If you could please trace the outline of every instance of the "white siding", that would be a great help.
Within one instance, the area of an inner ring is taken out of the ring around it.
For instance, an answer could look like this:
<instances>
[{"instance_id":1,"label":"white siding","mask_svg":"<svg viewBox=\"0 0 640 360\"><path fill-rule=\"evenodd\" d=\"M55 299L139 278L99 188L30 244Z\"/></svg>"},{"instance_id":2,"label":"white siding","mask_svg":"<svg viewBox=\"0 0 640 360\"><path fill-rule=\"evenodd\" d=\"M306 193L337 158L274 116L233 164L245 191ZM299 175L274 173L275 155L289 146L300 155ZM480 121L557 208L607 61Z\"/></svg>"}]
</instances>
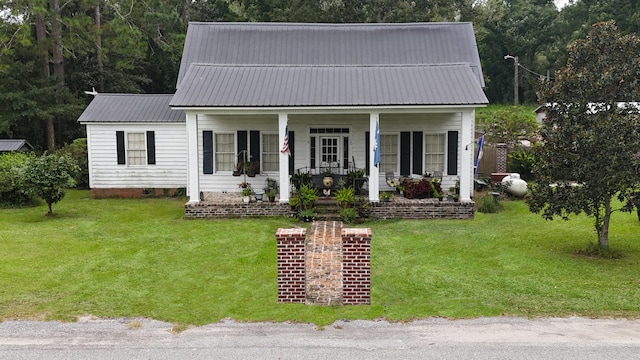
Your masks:
<instances>
[{"instance_id":1,"label":"white siding","mask_svg":"<svg viewBox=\"0 0 640 360\"><path fill-rule=\"evenodd\" d=\"M369 130L369 114L335 114L331 115L323 114L289 114L289 131L295 132L294 157L294 169L309 167L310 133L309 128L336 127L345 127L350 129L349 136L349 160L354 159L356 168L366 168L365 132ZM202 167L202 131L209 130L217 132L257 131L275 133L278 128L278 116L274 115L198 115L199 170L200 176L200 190L217 192L224 191L234 192L239 191L238 184L243 181L245 177L234 177L229 173L225 174L215 173L214 163L214 174L203 174ZM431 133L441 133L446 135L447 131L461 131L461 113L400 114L381 113L380 118L380 132L386 134L399 134L403 131L421 131L426 134ZM254 189L262 189L265 185L265 181L267 177L278 179L278 173L262 173L253 178L246 177ZM447 189L454 185L457 175L444 175L442 188ZM380 190L392 190L386 185L385 174L380 174ZM462 151L458 150L458 167L461 163ZM457 136L460 142L461 136ZM401 174L395 174L396 178Z\"/></svg>"},{"instance_id":2,"label":"white siding","mask_svg":"<svg viewBox=\"0 0 640 360\"><path fill-rule=\"evenodd\" d=\"M116 123L87 124L87 135L89 147L90 188L172 188L187 187L187 149L186 128L184 123L138 123L134 124ZM140 166L117 165L117 157L116 131L133 132L155 131L155 140L156 164Z\"/></svg>"}]
</instances>

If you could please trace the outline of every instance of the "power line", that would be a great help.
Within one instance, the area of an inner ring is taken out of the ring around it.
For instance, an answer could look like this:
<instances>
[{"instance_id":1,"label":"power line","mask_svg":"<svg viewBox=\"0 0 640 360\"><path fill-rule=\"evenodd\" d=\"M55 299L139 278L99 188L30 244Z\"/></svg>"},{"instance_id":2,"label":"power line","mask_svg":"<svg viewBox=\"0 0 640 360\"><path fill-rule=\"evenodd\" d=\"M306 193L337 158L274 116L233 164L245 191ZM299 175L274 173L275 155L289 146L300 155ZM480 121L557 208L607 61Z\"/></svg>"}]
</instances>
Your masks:
<instances>
[{"instance_id":1,"label":"power line","mask_svg":"<svg viewBox=\"0 0 640 360\"><path fill-rule=\"evenodd\" d=\"M522 68L528 72L532 74L537 75L537 76L547 78L547 75L540 74L532 70L531 70L524 66L520 63L518 63L518 66ZM549 77L549 80L556 80L552 77Z\"/></svg>"}]
</instances>

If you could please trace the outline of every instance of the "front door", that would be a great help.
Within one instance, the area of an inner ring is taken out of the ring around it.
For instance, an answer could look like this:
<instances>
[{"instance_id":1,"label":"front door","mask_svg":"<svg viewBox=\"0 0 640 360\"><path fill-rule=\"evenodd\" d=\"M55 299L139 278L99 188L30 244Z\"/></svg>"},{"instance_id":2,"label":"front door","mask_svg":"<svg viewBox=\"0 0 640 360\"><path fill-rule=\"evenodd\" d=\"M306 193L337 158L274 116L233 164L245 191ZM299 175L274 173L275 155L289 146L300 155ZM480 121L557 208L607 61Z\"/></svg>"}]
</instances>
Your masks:
<instances>
[{"instance_id":1,"label":"front door","mask_svg":"<svg viewBox=\"0 0 640 360\"><path fill-rule=\"evenodd\" d=\"M341 137L331 136L326 136L320 137L320 167L325 168L330 167L335 169L340 168L340 162L341 146L340 141Z\"/></svg>"}]
</instances>

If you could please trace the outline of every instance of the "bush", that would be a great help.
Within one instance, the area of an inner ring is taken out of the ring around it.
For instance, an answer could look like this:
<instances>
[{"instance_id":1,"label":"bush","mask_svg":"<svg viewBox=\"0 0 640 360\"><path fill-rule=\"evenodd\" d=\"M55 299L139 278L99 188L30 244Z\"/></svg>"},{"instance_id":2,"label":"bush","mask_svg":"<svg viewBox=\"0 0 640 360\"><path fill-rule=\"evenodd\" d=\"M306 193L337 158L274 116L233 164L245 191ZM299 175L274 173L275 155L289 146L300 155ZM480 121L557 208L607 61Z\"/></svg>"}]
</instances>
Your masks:
<instances>
[{"instance_id":1,"label":"bush","mask_svg":"<svg viewBox=\"0 0 640 360\"><path fill-rule=\"evenodd\" d=\"M352 208L342 208L340 212L341 217L343 222L347 224L353 224L357 221L358 217L358 212L356 209Z\"/></svg>"},{"instance_id":2,"label":"bush","mask_svg":"<svg viewBox=\"0 0 640 360\"><path fill-rule=\"evenodd\" d=\"M482 195L475 199L476 205L476 211L483 213L495 213L501 210L502 208L501 204L494 199L493 195L487 193Z\"/></svg>"},{"instance_id":3,"label":"bush","mask_svg":"<svg viewBox=\"0 0 640 360\"><path fill-rule=\"evenodd\" d=\"M23 175L24 169L32 155L23 153L13 152L0 155L0 204L4 206L18 206L30 203L33 199L29 194L27 186L23 180Z\"/></svg>"},{"instance_id":4,"label":"bush","mask_svg":"<svg viewBox=\"0 0 640 360\"><path fill-rule=\"evenodd\" d=\"M533 153L533 151L525 148L521 148L514 151L509 154L508 168L508 172L513 173L519 173L522 180L529 181L533 179L532 170L535 164L535 156Z\"/></svg>"},{"instance_id":5,"label":"bush","mask_svg":"<svg viewBox=\"0 0 640 360\"><path fill-rule=\"evenodd\" d=\"M66 155L72 158L80 168L75 177L76 188L88 189L89 187L88 153L87 148L87 138L79 138L74 140L71 144L66 145L56 151L56 155L64 156Z\"/></svg>"},{"instance_id":6,"label":"bush","mask_svg":"<svg viewBox=\"0 0 640 360\"><path fill-rule=\"evenodd\" d=\"M52 216L52 204L56 203L63 199L65 195L65 188L75 186L75 177L79 169L75 161L68 156L60 156L46 153L39 157L34 157L29 160L24 168L23 177L26 187L30 193L41 198L47 202L48 208L48 216Z\"/></svg>"}]
</instances>

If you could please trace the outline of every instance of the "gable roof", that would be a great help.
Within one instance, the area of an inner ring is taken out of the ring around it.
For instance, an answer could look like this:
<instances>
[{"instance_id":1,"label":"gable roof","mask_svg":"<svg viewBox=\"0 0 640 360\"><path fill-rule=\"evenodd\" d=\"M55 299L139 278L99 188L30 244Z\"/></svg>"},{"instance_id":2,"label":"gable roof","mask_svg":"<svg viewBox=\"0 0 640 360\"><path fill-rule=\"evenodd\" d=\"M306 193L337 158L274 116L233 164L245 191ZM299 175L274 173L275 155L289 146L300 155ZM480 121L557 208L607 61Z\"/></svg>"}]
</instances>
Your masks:
<instances>
[{"instance_id":1,"label":"gable roof","mask_svg":"<svg viewBox=\"0 0 640 360\"><path fill-rule=\"evenodd\" d=\"M488 102L481 89L484 84L477 47L471 23L341 24L243 23L195 23L189 24L178 80L177 91L171 105L177 107L202 106L261 106L340 105L344 106L371 105L428 105L445 103L450 104L484 104ZM344 93L348 98L320 101L329 91L333 94ZM217 85L202 83L201 76L214 80ZM467 92L463 85L474 89L471 96L460 92ZM399 97L399 93L416 95L406 99ZM429 82L404 81L416 77ZM382 100L379 93L386 93L392 96ZM274 85L279 83L290 87L285 89ZM443 99L439 96L443 93L451 95ZM380 87L370 89L367 84ZM297 96L286 98L286 93ZM265 93L266 90L281 94ZM261 85L258 90L253 84Z\"/></svg>"},{"instance_id":2,"label":"gable roof","mask_svg":"<svg viewBox=\"0 0 640 360\"><path fill-rule=\"evenodd\" d=\"M465 65L387 66L339 66L335 67L321 66L233 66L202 64L193 64L183 80L190 85L179 89L171 102L174 107L238 107L335 106L431 105L465 105L486 103L486 97L474 78L471 69ZM447 82L447 88L433 86Z\"/></svg>"},{"instance_id":3,"label":"gable roof","mask_svg":"<svg viewBox=\"0 0 640 360\"><path fill-rule=\"evenodd\" d=\"M185 118L184 112L177 110L172 110L169 105L170 101L173 96L172 94L108 94L98 93L81 115L78 120L80 123L115 122L184 122Z\"/></svg>"},{"instance_id":4,"label":"gable roof","mask_svg":"<svg viewBox=\"0 0 640 360\"><path fill-rule=\"evenodd\" d=\"M30 143L23 139L0 139L0 152L8 152L15 151L24 152L28 151L33 150L33 146Z\"/></svg>"}]
</instances>

